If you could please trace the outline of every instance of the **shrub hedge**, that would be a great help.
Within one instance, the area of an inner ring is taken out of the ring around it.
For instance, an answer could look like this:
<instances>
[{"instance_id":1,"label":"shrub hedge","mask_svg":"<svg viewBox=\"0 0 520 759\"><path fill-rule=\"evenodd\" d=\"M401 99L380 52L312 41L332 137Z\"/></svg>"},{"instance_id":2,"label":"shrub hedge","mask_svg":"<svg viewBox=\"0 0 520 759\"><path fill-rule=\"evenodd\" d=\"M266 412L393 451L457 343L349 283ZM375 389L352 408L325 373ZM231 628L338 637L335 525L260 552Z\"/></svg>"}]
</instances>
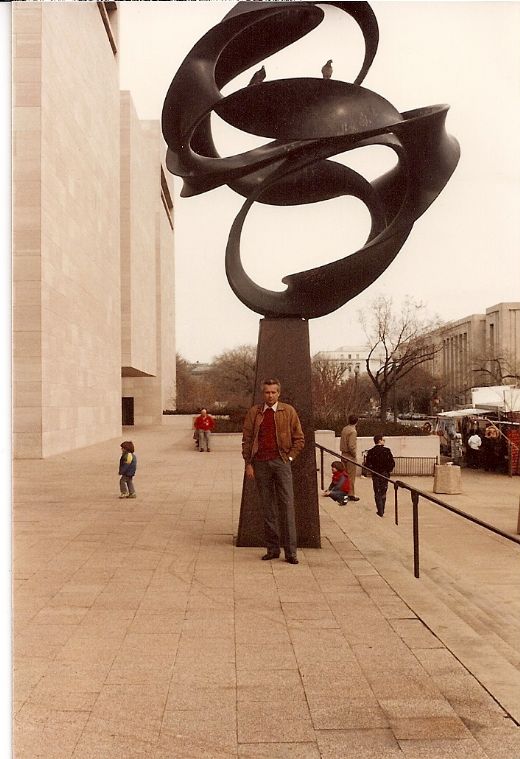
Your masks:
<instances>
[{"instance_id":1,"label":"shrub hedge","mask_svg":"<svg viewBox=\"0 0 520 759\"><path fill-rule=\"evenodd\" d=\"M372 437L376 434L380 433L386 436L417 436L429 434L422 429L422 425L417 427L391 422L382 422L373 418L361 418L357 425L357 432L359 437ZM230 433L242 431L246 408L234 408L232 409L222 409L214 410L208 409L208 413L215 417L215 432ZM347 421L342 417L332 420L325 420L316 415L314 429L333 429L338 437ZM190 415L195 416L199 414L199 409L184 409L182 410L165 410L162 414Z\"/></svg>"}]
</instances>

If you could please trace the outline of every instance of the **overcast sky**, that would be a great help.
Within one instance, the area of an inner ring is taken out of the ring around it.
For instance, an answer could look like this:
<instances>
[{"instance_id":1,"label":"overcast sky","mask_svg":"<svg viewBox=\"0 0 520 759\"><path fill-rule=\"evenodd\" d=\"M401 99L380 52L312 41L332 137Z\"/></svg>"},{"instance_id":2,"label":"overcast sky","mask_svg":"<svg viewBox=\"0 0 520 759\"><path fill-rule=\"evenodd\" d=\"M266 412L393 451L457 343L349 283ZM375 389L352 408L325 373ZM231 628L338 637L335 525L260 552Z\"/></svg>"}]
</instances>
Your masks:
<instances>
[{"instance_id":1,"label":"overcast sky","mask_svg":"<svg viewBox=\"0 0 520 759\"><path fill-rule=\"evenodd\" d=\"M379 51L363 85L383 96L400 111L440 103L451 104L446 127L461 144L461 160L449 183L428 211L417 221L408 240L390 267L370 288L331 315L310 321L311 352L364 341L357 314L382 293L392 295L397 305L408 294L425 303L429 313L447 321L482 311L500 301L520 301L520 45L520 2L372 2L380 28ZM224 272L224 255L229 229L244 200L225 187L194 198L179 198L181 182L175 179L175 227L177 350L190 361L208 361L221 351L245 343L256 343L260 316L248 310L231 291ZM341 198L317 204L282 208L255 204L249 215L242 243L244 267L258 284L274 289L283 289L282 276L343 257L363 246L369 227L369 214L357 199ZM159 119L166 91L182 60L205 32L218 23L235 3L227 0L191 2L120 3L120 44L121 88L131 90L140 119ZM266 60L267 79L320 75L321 66L330 57L334 62L334 78L352 82L361 64L363 49L361 33L348 16L329 7L321 25L299 42ZM393 153L382 146L348 154L344 160L370 179L381 174L393 163ZM226 129L215 120L216 145L222 155L237 153L268 141ZM246 85L254 69L241 75L224 90L224 95Z\"/></svg>"}]
</instances>

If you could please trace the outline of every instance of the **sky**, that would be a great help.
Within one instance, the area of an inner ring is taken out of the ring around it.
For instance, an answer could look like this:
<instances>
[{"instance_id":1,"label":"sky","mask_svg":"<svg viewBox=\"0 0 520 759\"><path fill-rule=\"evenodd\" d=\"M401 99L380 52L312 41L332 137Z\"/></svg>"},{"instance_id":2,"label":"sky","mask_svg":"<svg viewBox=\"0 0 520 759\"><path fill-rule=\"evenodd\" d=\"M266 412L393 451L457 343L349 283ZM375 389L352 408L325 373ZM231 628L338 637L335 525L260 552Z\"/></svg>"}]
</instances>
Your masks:
<instances>
[{"instance_id":1,"label":"sky","mask_svg":"<svg viewBox=\"0 0 520 759\"><path fill-rule=\"evenodd\" d=\"M443 2L386 0L371 3L380 27L380 47L363 85L386 98L400 111L440 103L450 104L446 129L460 141L461 162L439 197L418 221L394 262L369 288L333 314L310 321L311 353L365 342L359 318L379 294L392 296L396 310L407 295L425 304L425 313L449 321L480 312L501 301L520 301L520 87L520 2ZM244 344L256 344L260 316L246 308L231 291L224 272L224 255L229 229L244 200L226 187L192 198L180 198L181 180L175 179L176 338L178 352L190 361L207 362L223 351ZM271 289L283 289L281 277L352 254L365 243L369 224L368 212L357 199L342 198L300 207L253 206L245 227L242 246L244 268L257 283ZM131 90L138 115L143 119L159 119L166 92L181 62L201 36L218 23L235 3L230 0L199 0L195 2L120 3L120 56L121 88ZM351 18L329 6L323 23L303 39L264 61L268 79L320 75L321 66L329 57L334 61L334 78L352 82L360 66L364 52L361 33ZM343 160L370 179L383 173L393 164L393 152L378 146L346 154ZM269 141L237 132L214 117L215 141L221 155L231 155ZM257 65L224 88L224 95L246 85Z\"/></svg>"}]
</instances>

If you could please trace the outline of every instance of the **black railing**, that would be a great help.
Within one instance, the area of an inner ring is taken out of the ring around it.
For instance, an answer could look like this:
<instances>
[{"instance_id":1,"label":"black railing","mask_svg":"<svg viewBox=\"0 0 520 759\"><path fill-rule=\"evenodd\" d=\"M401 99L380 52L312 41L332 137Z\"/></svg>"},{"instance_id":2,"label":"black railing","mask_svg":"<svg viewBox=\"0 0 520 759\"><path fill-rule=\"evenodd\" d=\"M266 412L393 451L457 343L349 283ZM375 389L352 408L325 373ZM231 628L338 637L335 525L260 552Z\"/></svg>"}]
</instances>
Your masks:
<instances>
[{"instance_id":1,"label":"black railing","mask_svg":"<svg viewBox=\"0 0 520 759\"><path fill-rule=\"evenodd\" d=\"M370 469L364 464L359 463L319 444L315 443L316 448L320 450L320 467L321 489L325 489L324 476L324 454L326 453L344 462L349 462L365 472L384 479L394 487L394 508L395 524L399 525L398 514L398 492L399 488L410 491L412 505L413 556L414 570L414 576L418 579L420 575L419 554L419 499L422 498L475 524L520 546L520 538L505 532L455 507L430 494L420 490L402 481L389 478Z\"/></svg>"}]
</instances>

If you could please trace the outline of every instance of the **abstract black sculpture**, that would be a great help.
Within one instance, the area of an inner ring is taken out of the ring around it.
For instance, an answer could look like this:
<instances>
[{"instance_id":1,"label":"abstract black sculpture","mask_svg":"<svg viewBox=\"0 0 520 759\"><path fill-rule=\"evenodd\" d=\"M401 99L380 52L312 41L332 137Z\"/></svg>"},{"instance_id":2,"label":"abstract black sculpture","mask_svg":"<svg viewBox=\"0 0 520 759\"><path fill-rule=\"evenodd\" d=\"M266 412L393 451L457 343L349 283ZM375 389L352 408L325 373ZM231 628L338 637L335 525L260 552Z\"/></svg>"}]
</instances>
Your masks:
<instances>
[{"instance_id":1,"label":"abstract black sculpture","mask_svg":"<svg viewBox=\"0 0 520 759\"><path fill-rule=\"evenodd\" d=\"M225 98L220 90L236 76L313 30L325 16L321 6L312 2L240 2L195 45L182 64L167 93L163 111L163 133L168 146L167 169L184 179L183 196L195 195L225 184L247 199L231 228L226 254L226 274L236 296L251 309L267 316L315 318L332 312L365 289L387 268L402 246L415 222L442 190L458 162L460 152L458 142L445 132L446 105L437 105L400 113L381 96L361 86L377 51L379 26L369 5L364 2L327 2L350 15L359 25L365 41L365 57L360 71L353 84L333 79L302 78L267 81L241 89ZM365 203L371 215L371 228L365 247L340 260L283 278L288 289L280 293L257 286L244 271L240 257L240 234L251 204L293 205L316 202L344 195L353 195ZM384 145L394 150L399 161L391 171L371 182L330 157L367 145ZM274 140L250 151L221 159L211 137L210 115L213 111L235 128Z\"/></svg>"},{"instance_id":2,"label":"abstract black sculpture","mask_svg":"<svg viewBox=\"0 0 520 759\"><path fill-rule=\"evenodd\" d=\"M232 289L245 305L265 317L260 323L256 387L258 394L263 373L282 378L284 399L298 407L308 445L295 464L295 497L299 546L320 547L310 376L311 372L307 320L331 313L368 287L392 262L410 233L414 222L436 198L454 170L460 156L459 143L445 132L446 105L431 106L401 113L381 96L361 86L376 54L379 36L376 18L367 2L326 2L351 16L362 30L366 51L360 71L353 83L334 80L329 59L320 77L267 80L263 66L246 86L225 97L220 90L237 76L314 30L325 16L322 7L316 2L251 2L240 2L194 46L177 72L166 95L162 118L163 133L168 146L166 167L184 180L182 197L197 195L225 184L247 199L231 227L226 252L226 273ZM368 239L361 249L334 262L284 277L286 290L278 293L259 286L247 275L241 263L240 244L242 228L253 202L280 206L312 203L346 195L358 198L366 205L372 221ZM370 182L332 157L371 144L387 146L397 154L397 165L379 178ZM267 138L266 145L222 159L212 139L210 117L213 112L236 129ZM245 479L237 545L262 545L262 525L254 487Z\"/></svg>"}]
</instances>

